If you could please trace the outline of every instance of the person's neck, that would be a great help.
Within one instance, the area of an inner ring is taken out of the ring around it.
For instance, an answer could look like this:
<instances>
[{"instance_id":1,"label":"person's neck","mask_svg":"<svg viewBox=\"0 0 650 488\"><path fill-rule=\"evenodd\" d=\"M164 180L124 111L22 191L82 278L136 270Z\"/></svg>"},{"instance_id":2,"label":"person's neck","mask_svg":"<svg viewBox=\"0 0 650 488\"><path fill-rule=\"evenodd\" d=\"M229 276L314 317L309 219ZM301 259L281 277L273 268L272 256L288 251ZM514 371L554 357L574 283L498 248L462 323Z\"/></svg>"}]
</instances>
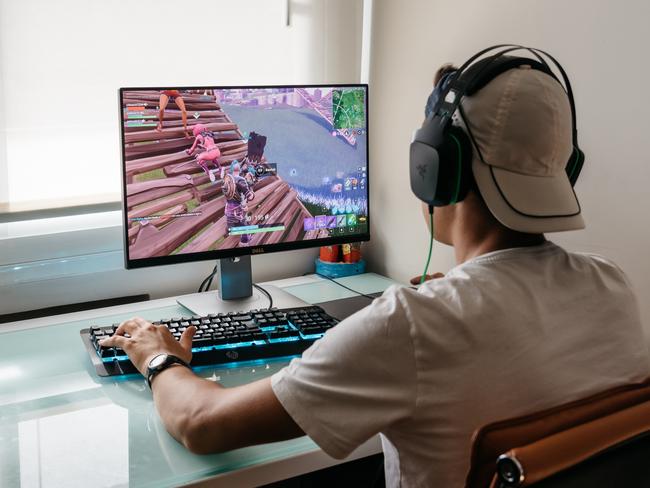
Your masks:
<instances>
[{"instance_id":1,"label":"person's neck","mask_svg":"<svg viewBox=\"0 0 650 488\"><path fill-rule=\"evenodd\" d=\"M512 231L503 227L474 227L470 229L459 227L454 236L454 248L456 263L459 264L471 259L487 253L510 248L535 246L544 243L546 239L543 234L529 234Z\"/></svg>"}]
</instances>

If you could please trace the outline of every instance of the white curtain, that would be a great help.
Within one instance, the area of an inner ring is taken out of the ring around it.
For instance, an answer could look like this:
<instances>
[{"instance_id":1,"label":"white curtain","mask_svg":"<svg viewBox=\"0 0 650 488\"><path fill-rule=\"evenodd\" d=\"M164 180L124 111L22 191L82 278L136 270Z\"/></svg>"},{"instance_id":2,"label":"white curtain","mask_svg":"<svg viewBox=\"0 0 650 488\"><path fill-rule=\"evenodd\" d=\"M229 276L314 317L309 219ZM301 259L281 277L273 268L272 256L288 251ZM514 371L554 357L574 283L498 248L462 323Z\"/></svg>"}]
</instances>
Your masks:
<instances>
[{"instance_id":1,"label":"white curtain","mask_svg":"<svg viewBox=\"0 0 650 488\"><path fill-rule=\"evenodd\" d=\"M0 202L55 201L82 197L109 200L119 199L120 179L117 90L121 86L170 86L355 82L359 79L361 40L362 0L214 0L207 2L188 2L167 0L0 0Z\"/></svg>"}]
</instances>

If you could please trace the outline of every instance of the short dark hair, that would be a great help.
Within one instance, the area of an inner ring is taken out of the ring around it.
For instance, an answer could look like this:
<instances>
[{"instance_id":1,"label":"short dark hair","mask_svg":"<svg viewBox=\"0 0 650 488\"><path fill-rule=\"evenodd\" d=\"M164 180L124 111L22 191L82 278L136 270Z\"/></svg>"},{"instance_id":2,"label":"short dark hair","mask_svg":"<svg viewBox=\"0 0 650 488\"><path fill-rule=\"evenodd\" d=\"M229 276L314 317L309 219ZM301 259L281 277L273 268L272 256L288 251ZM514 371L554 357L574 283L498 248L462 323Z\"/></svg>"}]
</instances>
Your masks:
<instances>
[{"instance_id":1,"label":"short dark hair","mask_svg":"<svg viewBox=\"0 0 650 488\"><path fill-rule=\"evenodd\" d=\"M437 70L434 76L433 82L434 86L438 84L441 79L446 75L454 71L456 71L459 69L451 63L445 63Z\"/></svg>"}]
</instances>

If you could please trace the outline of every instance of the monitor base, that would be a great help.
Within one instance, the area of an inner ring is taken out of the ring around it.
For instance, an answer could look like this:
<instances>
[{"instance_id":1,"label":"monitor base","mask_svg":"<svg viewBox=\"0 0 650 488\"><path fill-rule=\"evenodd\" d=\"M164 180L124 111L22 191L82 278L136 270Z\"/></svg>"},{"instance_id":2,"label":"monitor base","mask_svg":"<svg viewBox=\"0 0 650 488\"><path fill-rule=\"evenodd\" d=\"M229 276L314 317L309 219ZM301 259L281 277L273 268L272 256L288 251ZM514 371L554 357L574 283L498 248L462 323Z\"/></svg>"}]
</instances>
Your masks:
<instances>
[{"instance_id":1,"label":"monitor base","mask_svg":"<svg viewBox=\"0 0 650 488\"><path fill-rule=\"evenodd\" d=\"M254 288L252 296L246 298L234 300L224 300L220 299L218 291L214 291L184 295L177 298L177 303L188 309L195 315L203 316L214 313L222 313L236 311L246 311L254 309L262 309L268 307L268 298ZM309 304L285 291L272 285L264 285L264 289L268 291L273 298L273 306L279 308L288 308L308 306Z\"/></svg>"}]
</instances>

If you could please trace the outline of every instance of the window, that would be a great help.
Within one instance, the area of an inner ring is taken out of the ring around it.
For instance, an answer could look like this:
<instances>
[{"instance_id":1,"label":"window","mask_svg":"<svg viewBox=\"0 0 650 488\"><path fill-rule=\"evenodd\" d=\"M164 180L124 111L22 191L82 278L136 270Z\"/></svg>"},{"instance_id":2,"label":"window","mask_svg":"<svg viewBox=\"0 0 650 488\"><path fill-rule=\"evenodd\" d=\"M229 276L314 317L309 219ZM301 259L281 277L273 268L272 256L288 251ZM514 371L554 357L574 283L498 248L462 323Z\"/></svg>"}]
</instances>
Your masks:
<instances>
[{"instance_id":1,"label":"window","mask_svg":"<svg viewBox=\"0 0 650 488\"><path fill-rule=\"evenodd\" d=\"M16 211L118 202L120 195L120 167L117 90L120 86L319 83L358 81L360 68L362 0L214 0L210 2L192 3L169 0L68 0L53 2L42 0L0 0L0 204L0 217Z\"/></svg>"}]
</instances>

